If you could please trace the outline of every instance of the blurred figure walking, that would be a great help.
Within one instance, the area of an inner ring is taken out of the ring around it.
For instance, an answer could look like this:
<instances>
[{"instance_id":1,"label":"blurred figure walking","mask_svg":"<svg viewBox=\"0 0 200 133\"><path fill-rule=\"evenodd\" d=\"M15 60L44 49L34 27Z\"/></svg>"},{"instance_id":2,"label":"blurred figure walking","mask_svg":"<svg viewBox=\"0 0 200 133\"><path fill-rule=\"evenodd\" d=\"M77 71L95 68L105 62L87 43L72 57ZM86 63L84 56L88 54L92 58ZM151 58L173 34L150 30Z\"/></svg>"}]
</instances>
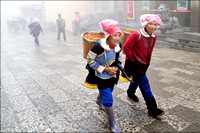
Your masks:
<instances>
[{"instance_id":1,"label":"blurred figure walking","mask_svg":"<svg viewBox=\"0 0 200 133\"><path fill-rule=\"evenodd\" d=\"M19 20L18 19L14 17L12 20L12 29L14 33L18 33L20 29Z\"/></svg>"},{"instance_id":2,"label":"blurred figure walking","mask_svg":"<svg viewBox=\"0 0 200 133\"><path fill-rule=\"evenodd\" d=\"M39 37L38 39L40 32L43 34L43 31L41 26L38 21L39 21L39 18L38 17L34 17L33 19L33 23L29 24L28 26L30 29L30 34L32 34L35 39L35 41L34 39L35 44L39 45Z\"/></svg>"},{"instance_id":3,"label":"blurred figure walking","mask_svg":"<svg viewBox=\"0 0 200 133\"><path fill-rule=\"evenodd\" d=\"M22 16L19 21L20 25L22 30L25 31L26 29L26 21L24 17L25 16Z\"/></svg>"},{"instance_id":4,"label":"blurred figure walking","mask_svg":"<svg viewBox=\"0 0 200 133\"><path fill-rule=\"evenodd\" d=\"M6 22L9 32L12 32L12 19L9 17L7 17Z\"/></svg>"},{"instance_id":5,"label":"blurred figure walking","mask_svg":"<svg viewBox=\"0 0 200 133\"><path fill-rule=\"evenodd\" d=\"M80 17L79 12L75 12L76 16L75 17L75 24L76 34L80 34Z\"/></svg>"},{"instance_id":6,"label":"blurred figure walking","mask_svg":"<svg viewBox=\"0 0 200 133\"><path fill-rule=\"evenodd\" d=\"M56 39L60 40L60 35L62 31L64 40L65 41L66 41L65 28L66 24L64 19L62 18L60 12L58 15L58 19L57 17L56 22L58 29L58 38Z\"/></svg>"}]
</instances>

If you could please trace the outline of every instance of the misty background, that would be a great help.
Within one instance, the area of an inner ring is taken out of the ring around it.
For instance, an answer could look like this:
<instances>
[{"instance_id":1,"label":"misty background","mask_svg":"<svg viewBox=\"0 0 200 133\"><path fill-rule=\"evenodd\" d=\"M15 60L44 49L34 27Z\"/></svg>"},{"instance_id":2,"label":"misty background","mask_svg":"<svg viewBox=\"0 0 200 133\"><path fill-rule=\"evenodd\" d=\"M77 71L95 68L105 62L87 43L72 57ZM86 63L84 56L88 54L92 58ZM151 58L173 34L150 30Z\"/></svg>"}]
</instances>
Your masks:
<instances>
[{"instance_id":1,"label":"misty background","mask_svg":"<svg viewBox=\"0 0 200 133\"><path fill-rule=\"evenodd\" d=\"M39 1L1 1L1 30L5 30L7 29L6 22L7 18L11 18L11 19L15 18L22 17L23 14L21 13L20 8L21 5L28 5L37 4L41 4L41 2Z\"/></svg>"},{"instance_id":2,"label":"misty background","mask_svg":"<svg viewBox=\"0 0 200 133\"><path fill-rule=\"evenodd\" d=\"M86 31L100 30L98 23L104 19L108 18L117 20L119 23L121 28L129 28L137 30L138 28L142 28L139 19L142 14L151 13L157 14L157 10L161 4L165 4L168 9L170 10L169 14L169 18L173 17L177 18L178 24L182 27L173 32L200 32L200 15L199 13L200 1L181 0L169 1L147 0L136 1L1 1L1 30L5 30L7 28L6 23L7 18L23 18L26 22L26 30L28 24L32 22L33 17L39 17L39 22L45 30L51 31L55 32L57 30L55 22L57 18L57 14L61 13L66 22L66 32L74 32L74 27L73 22L75 18L75 13L76 11L80 13L80 25L81 25L80 29L82 33ZM166 12L165 8L162 12Z\"/></svg>"}]
</instances>

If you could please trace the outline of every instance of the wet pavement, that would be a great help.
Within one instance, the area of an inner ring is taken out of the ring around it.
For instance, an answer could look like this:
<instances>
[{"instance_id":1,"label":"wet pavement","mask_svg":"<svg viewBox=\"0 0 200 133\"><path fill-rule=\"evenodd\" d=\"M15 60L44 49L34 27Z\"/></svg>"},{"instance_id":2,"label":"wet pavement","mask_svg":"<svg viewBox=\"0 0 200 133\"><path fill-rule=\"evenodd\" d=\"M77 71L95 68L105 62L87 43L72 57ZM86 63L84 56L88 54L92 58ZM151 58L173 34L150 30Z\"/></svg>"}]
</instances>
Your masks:
<instances>
[{"instance_id":1,"label":"wet pavement","mask_svg":"<svg viewBox=\"0 0 200 133\"><path fill-rule=\"evenodd\" d=\"M87 70L85 69L86 61L83 57L82 42L81 37L67 34L67 42L64 42L61 35L61 41L56 40L56 33L52 32L45 33L45 35L40 35L40 46L35 45L32 38L28 32L14 33L1 33L1 132L110 132L105 113L96 105L95 101L99 90L86 88L82 84L87 74ZM196 53L187 51L172 49L162 45L161 47L156 47L153 52L151 64L147 73L149 78L152 91L160 108L164 109L165 113L160 121L148 116L145 104L139 88L136 93L139 98L140 102L136 103L131 101L125 94L129 84L120 81L113 92L114 100L114 108L116 120L120 128L124 132L200 132L200 58L200 53ZM123 54L123 62L125 57Z\"/></svg>"}]
</instances>

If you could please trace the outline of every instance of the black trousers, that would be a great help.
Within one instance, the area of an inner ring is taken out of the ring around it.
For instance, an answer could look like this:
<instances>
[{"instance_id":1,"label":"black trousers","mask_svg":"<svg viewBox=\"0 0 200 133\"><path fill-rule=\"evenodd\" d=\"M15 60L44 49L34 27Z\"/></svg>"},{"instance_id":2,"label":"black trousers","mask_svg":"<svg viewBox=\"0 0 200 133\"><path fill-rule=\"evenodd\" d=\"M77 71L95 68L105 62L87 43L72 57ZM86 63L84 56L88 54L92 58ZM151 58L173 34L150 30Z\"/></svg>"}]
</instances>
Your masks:
<instances>
[{"instance_id":1,"label":"black trousers","mask_svg":"<svg viewBox=\"0 0 200 133\"><path fill-rule=\"evenodd\" d=\"M133 77L133 79L142 77L146 75L146 72L149 66L149 63L148 65L144 65L142 64L138 61L137 60L130 62L128 58L125 63L125 64L124 68L127 75L130 76L132 75ZM125 77L123 74L121 75L124 77Z\"/></svg>"}]
</instances>

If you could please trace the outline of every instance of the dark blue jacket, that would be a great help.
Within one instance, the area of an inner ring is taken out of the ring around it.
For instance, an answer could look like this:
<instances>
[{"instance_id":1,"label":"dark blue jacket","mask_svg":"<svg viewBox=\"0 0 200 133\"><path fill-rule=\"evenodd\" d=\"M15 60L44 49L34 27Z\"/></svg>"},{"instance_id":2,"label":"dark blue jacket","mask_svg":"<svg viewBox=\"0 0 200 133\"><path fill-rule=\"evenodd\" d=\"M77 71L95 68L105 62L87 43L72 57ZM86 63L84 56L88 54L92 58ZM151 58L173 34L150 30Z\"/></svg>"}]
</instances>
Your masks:
<instances>
[{"instance_id":1,"label":"dark blue jacket","mask_svg":"<svg viewBox=\"0 0 200 133\"><path fill-rule=\"evenodd\" d=\"M39 32L43 32L43 31L40 24L38 22L34 22L28 25L28 26L30 29L30 34L33 34L33 36L37 36L41 33Z\"/></svg>"}]
</instances>

